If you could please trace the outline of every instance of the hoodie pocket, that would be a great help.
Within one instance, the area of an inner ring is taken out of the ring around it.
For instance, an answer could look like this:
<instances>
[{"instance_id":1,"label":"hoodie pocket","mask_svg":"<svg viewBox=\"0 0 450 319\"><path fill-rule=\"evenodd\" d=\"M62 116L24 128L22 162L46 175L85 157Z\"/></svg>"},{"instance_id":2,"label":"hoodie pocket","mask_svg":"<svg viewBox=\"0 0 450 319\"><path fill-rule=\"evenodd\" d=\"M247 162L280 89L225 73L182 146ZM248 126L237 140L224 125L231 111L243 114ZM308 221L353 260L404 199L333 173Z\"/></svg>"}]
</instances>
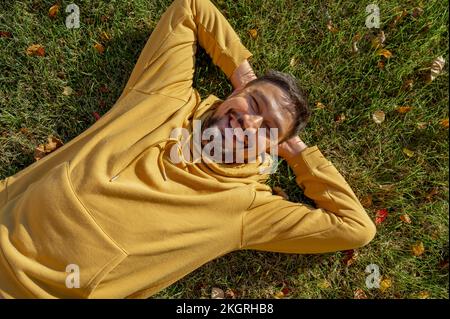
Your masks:
<instances>
[{"instance_id":1,"label":"hoodie pocket","mask_svg":"<svg viewBox=\"0 0 450 319\"><path fill-rule=\"evenodd\" d=\"M20 195L7 202L0 214L0 249L11 270L15 277L16 284L20 285L33 296L44 298L81 298L88 297L102 279L127 256L126 252L122 249L100 228L84 205L80 201L73 190L68 173L68 162L64 162L50 169L40 180L33 183Z\"/></svg>"}]
</instances>

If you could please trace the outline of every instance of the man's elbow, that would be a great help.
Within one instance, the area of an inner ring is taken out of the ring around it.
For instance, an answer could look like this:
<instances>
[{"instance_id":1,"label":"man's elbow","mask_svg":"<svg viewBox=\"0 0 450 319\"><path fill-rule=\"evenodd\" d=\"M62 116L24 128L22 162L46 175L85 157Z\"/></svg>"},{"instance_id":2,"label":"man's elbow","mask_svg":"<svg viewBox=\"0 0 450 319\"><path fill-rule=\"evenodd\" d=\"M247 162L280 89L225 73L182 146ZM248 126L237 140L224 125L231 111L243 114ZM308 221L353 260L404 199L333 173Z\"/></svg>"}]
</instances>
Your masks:
<instances>
[{"instance_id":1,"label":"man's elbow","mask_svg":"<svg viewBox=\"0 0 450 319\"><path fill-rule=\"evenodd\" d=\"M361 247L365 246L373 240L376 234L377 230L375 225L372 220L368 217L361 220L359 220L357 225L354 230L354 233L352 245L353 245L352 249L360 248Z\"/></svg>"}]
</instances>

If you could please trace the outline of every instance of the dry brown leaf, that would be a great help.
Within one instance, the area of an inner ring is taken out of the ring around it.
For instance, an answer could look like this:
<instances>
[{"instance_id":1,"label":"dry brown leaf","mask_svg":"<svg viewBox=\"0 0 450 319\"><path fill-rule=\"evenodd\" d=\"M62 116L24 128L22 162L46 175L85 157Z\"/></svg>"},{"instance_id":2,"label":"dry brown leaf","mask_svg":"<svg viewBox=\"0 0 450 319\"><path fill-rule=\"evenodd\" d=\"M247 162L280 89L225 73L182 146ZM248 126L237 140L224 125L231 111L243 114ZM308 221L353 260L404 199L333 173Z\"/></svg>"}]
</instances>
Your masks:
<instances>
[{"instance_id":1,"label":"dry brown leaf","mask_svg":"<svg viewBox=\"0 0 450 319\"><path fill-rule=\"evenodd\" d=\"M4 31L0 31L0 38L11 38L12 36L11 32Z\"/></svg>"},{"instance_id":2,"label":"dry brown leaf","mask_svg":"<svg viewBox=\"0 0 450 319\"><path fill-rule=\"evenodd\" d=\"M30 45L26 50L27 55L32 56L45 56L45 50L43 46L39 44L32 44L34 45Z\"/></svg>"},{"instance_id":3,"label":"dry brown leaf","mask_svg":"<svg viewBox=\"0 0 450 319\"><path fill-rule=\"evenodd\" d=\"M222 289L215 287L213 287L211 291L211 299L224 299L224 291Z\"/></svg>"},{"instance_id":4,"label":"dry brown leaf","mask_svg":"<svg viewBox=\"0 0 450 319\"><path fill-rule=\"evenodd\" d=\"M227 288L227 290L225 292L225 297L228 299L236 299L236 297L237 293L232 289L231 288Z\"/></svg>"},{"instance_id":5,"label":"dry brown leaf","mask_svg":"<svg viewBox=\"0 0 450 319\"><path fill-rule=\"evenodd\" d=\"M405 9L402 10L402 11L397 14L391 22L389 26L392 28L396 26L396 25L400 23L407 14L407 10Z\"/></svg>"},{"instance_id":6,"label":"dry brown leaf","mask_svg":"<svg viewBox=\"0 0 450 319\"><path fill-rule=\"evenodd\" d=\"M368 299L368 298L366 294L362 289L359 288L355 290L354 295L354 299Z\"/></svg>"},{"instance_id":7,"label":"dry brown leaf","mask_svg":"<svg viewBox=\"0 0 450 319\"><path fill-rule=\"evenodd\" d=\"M432 198L439 193L439 188L437 187L433 187L425 197L428 202L432 201Z\"/></svg>"},{"instance_id":8,"label":"dry brown leaf","mask_svg":"<svg viewBox=\"0 0 450 319\"><path fill-rule=\"evenodd\" d=\"M432 82L442 71L444 67L445 63L445 61L443 57L441 55L434 60L433 61L431 65L430 71L427 76L427 82Z\"/></svg>"},{"instance_id":9,"label":"dry brown leaf","mask_svg":"<svg viewBox=\"0 0 450 319\"><path fill-rule=\"evenodd\" d=\"M258 34L257 30L255 29L250 29L248 32L253 39L257 39L256 38Z\"/></svg>"},{"instance_id":10,"label":"dry brown leaf","mask_svg":"<svg viewBox=\"0 0 450 319\"><path fill-rule=\"evenodd\" d=\"M37 161L39 160L48 154L54 151L63 145L63 142L57 138L53 136L49 136L47 139L47 143L45 144L40 144L40 145L36 147L34 155L35 160Z\"/></svg>"},{"instance_id":11,"label":"dry brown leaf","mask_svg":"<svg viewBox=\"0 0 450 319\"><path fill-rule=\"evenodd\" d=\"M356 54L359 50L357 46L358 42L357 43L356 41L352 43L352 53Z\"/></svg>"},{"instance_id":12,"label":"dry brown leaf","mask_svg":"<svg viewBox=\"0 0 450 319\"><path fill-rule=\"evenodd\" d=\"M421 130L426 128L426 127L428 123L426 122L418 122L417 124L417 128Z\"/></svg>"},{"instance_id":13,"label":"dry brown leaf","mask_svg":"<svg viewBox=\"0 0 450 319\"><path fill-rule=\"evenodd\" d=\"M273 190L272 188L274 194L282 197L287 200L289 200L289 198L285 191L280 187L279 186L275 186L274 188L273 186Z\"/></svg>"},{"instance_id":14,"label":"dry brown leaf","mask_svg":"<svg viewBox=\"0 0 450 319\"><path fill-rule=\"evenodd\" d=\"M100 43L96 43L95 45L94 43L94 48L96 49L98 53L103 54L105 50L105 47L101 44Z\"/></svg>"},{"instance_id":15,"label":"dry brown leaf","mask_svg":"<svg viewBox=\"0 0 450 319\"><path fill-rule=\"evenodd\" d=\"M407 148L403 148L402 151L403 153L409 157L413 157L414 155L414 151L411 150Z\"/></svg>"},{"instance_id":16,"label":"dry brown leaf","mask_svg":"<svg viewBox=\"0 0 450 319\"><path fill-rule=\"evenodd\" d=\"M355 262L357 258L359 253L356 250L352 249L353 250L349 250L345 251L345 257L343 258L343 262L346 266L350 266L351 265Z\"/></svg>"},{"instance_id":17,"label":"dry brown leaf","mask_svg":"<svg viewBox=\"0 0 450 319\"><path fill-rule=\"evenodd\" d=\"M342 113L338 115L335 118L335 122L339 124L343 122L343 120L344 122L346 118L345 114Z\"/></svg>"},{"instance_id":18,"label":"dry brown leaf","mask_svg":"<svg viewBox=\"0 0 450 319\"><path fill-rule=\"evenodd\" d=\"M411 249L414 256L420 256L424 253L425 249L423 243L421 242L417 242L416 244L412 245Z\"/></svg>"},{"instance_id":19,"label":"dry brown leaf","mask_svg":"<svg viewBox=\"0 0 450 319\"><path fill-rule=\"evenodd\" d=\"M372 118L373 120L376 124L380 124L385 121L385 113L381 110L377 110L372 114Z\"/></svg>"},{"instance_id":20,"label":"dry brown leaf","mask_svg":"<svg viewBox=\"0 0 450 319\"><path fill-rule=\"evenodd\" d=\"M445 128L449 128L449 119L448 118L440 120L440 122L439 122L441 126Z\"/></svg>"},{"instance_id":21,"label":"dry brown leaf","mask_svg":"<svg viewBox=\"0 0 450 319\"><path fill-rule=\"evenodd\" d=\"M383 45L386 39L384 32L385 31L380 31L380 32L377 36L373 37L371 41L371 45L373 49L377 49L383 47Z\"/></svg>"},{"instance_id":22,"label":"dry brown leaf","mask_svg":"<svg viewBox=\"0 0 450 319\"><path fill-rule=\"evenodd\" d=\"M333 26L333 22L330 20L328 20L327 23L327 28L330 32L335 33L336 33L340 30L338 28Z\"/></svg>"},{"instance_id":23,"label":"dry brown leaf","mask_svg":"<svg viewBox=\"0 0 450 319\"><path fill-rule=\"evenodd\" d=\"M403 114L407 113L407 112L411 111L412 107L410 106L400 106L402 107L398 107L395 109L398 113Z\"/></svg>"},{"instance_id":24,"label":"dry brown leaf","mask_svg":"<svg viewBox=\"0 0 450 319\"><path fill-rule=\"evenodd\" d=\"M403 91L410 91L413 87L414 81L410 79L408 80L407 80L403 83L402 88Z\"/></svg>"},{"instance_id":25,"label":"dry brown leaf","mask_svg":"<svg viewBox=\"0 0 450 319\"><path fill-rule=\"evenodd\" d=\"M392 57L392 52L386 49L381 49L377 51L377 55L383 56L388 59Z\"/></svg>"},{"instance_id":26,"label":"dry brown leaf","mask_svg":"<svg viewBox=\"0 0 450 319\"><path fill-rule=\"evenodd\" d=\"M379 69L384 70L385 66L385 62L380 60L379 62L378 60L377 66Z\"/></svg>"},{"instance_id":27,"label":"dry brown leaf","mask_svg":"<svg viewBox=\"0 0 450 319\"><path fill-rule=\"evenodd\" d=\"M49 10L48 15L51 18L55 18L59 11L60 7L60 5L58 4L54 4L56 5L51 6Z\"/></svg>"},{"instance_id":28,"label":"dry brown leaf","mask_svg":"<svg viewBox=\"0 0 450 319\"><path fill-rule=\"evenodd\" d=\"M408 214L404 214L400 216L400 219L404 222L408 224L411 224L411 220Z\"/></svg>"},{"instance_id":29,"label":"dry brown leaf","mask_svg":"<svg viewBox=\"0 0 450 319\"><path fill-rule=\"evenodd\" d=\"M430 293L426 291L421 291L417 294L417 298L420 299L429 299L430 297Z\"/></svg>"},{"instance_id":30,"label":"dry brown leaf","mask_svg":"<svg viewBox=\"0 0 450 319\"><path fill-rule=\"evenodd\" d=\"M369 194L369 195L364 196L361 201L362 206L366 208L370 208L371 207L373 203L372 199L372 195Z\"/></svg>"},{"instance_id":31,"label":"dry brown leaf","mask_svg":"<svg viewBox=\"0 0 450 319\"><path fill-rule=\"evenodd\" d=\"M417 7L413 9L412 15L415 19L416 18L422 15L424 11L421 7Z\"/></svg>"}]
</instances>

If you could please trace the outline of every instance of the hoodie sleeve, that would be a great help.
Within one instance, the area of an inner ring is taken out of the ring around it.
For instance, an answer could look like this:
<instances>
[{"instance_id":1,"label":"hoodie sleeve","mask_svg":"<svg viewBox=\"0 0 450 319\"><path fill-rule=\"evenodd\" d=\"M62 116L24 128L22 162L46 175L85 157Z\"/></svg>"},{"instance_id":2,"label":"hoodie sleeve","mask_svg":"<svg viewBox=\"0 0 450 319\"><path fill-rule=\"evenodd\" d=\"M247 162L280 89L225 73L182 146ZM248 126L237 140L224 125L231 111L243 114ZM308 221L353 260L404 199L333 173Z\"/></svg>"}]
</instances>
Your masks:
<instances>
[{"instance_id":1,"label":"hoodie sleeve","mask_svg":"<svg viewBox=\"0 0 450 319\"><path fill-rule=\"evenodd\" d=\"M251 249L267 251L290 253L321 253L358 248L365 245L373 239L376 232L376 228L347 182L331 162L327 160L316 146L309 147L292 159L291 165L296 177L297 184L303 190L305 195L314 201L317 208L305 204L290 202L277 195L272 195L270 191L256 191L255 198L249 209L244 213L242 233L242 249Z\"/></svg>"},{"instance_id":2,"label":"hoodie sleeve","mask_svg":"<svg viewBox=\"0 0 450 319\"><path fill-rule=\"evenodd\" d=\"M155 92L184 100L187 100L192 92L193 77L195 64L195 56L197 44L201 45L210 56L214 64L220 67L229 79L234 71L245 59L249 59L253 55L243 45L238 36L221 12L208 0L175 0L162 15L141 54L126 86L125 91L134 89L142 93L149 94Z\"/></svg>"}]
</instances>

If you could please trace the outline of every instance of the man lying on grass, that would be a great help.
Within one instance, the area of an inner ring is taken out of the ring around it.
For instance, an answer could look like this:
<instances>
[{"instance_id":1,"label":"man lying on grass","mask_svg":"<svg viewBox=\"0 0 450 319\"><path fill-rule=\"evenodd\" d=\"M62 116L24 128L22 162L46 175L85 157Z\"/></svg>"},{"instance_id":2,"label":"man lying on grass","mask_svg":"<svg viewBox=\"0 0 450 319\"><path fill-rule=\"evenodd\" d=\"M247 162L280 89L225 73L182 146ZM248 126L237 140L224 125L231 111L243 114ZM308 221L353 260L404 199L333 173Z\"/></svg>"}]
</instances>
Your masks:
<instances>
[{"instance_id":1,"label":"man lying on grass","mask_svg":"<svg viewBox=\"0 0 450 319\"><path fill-rule=\"evenodd\" d=\"M233 251L246 249L299 254L323 253L360 247L371 241L377 230L347 182L316 146L307 146L298 136L311 116L305 96L290 75L273 71L259 78L255 76L247 60L252 56L225 18L209 0L175 0L162 16L144 49L119 100L103 117L87 130L54 152L0 183L0 296L10 298L146 298L165 288L209 261ZM224 101L211 94L203 100L192 86L197 45L201 45L230 80L236 90ZM292 202L273 194L265 183L276 156L262 156L274 146L294 171L298 185L317 207ZM201 143L194 143L185 151L181 132L196 135L195 123L200 123L201 134L210 131ZM225 161L225 157L237 155L238 145L244 150L243 160ZM200 161L188 159L198 145L202 149ZM205 151L212 138L217 142L212 149L220 156ZM249 142L256 134L259 141L255 144ZM230 139L225 136L231 131L236 133Z\"/></svg>"}]
</instances>

